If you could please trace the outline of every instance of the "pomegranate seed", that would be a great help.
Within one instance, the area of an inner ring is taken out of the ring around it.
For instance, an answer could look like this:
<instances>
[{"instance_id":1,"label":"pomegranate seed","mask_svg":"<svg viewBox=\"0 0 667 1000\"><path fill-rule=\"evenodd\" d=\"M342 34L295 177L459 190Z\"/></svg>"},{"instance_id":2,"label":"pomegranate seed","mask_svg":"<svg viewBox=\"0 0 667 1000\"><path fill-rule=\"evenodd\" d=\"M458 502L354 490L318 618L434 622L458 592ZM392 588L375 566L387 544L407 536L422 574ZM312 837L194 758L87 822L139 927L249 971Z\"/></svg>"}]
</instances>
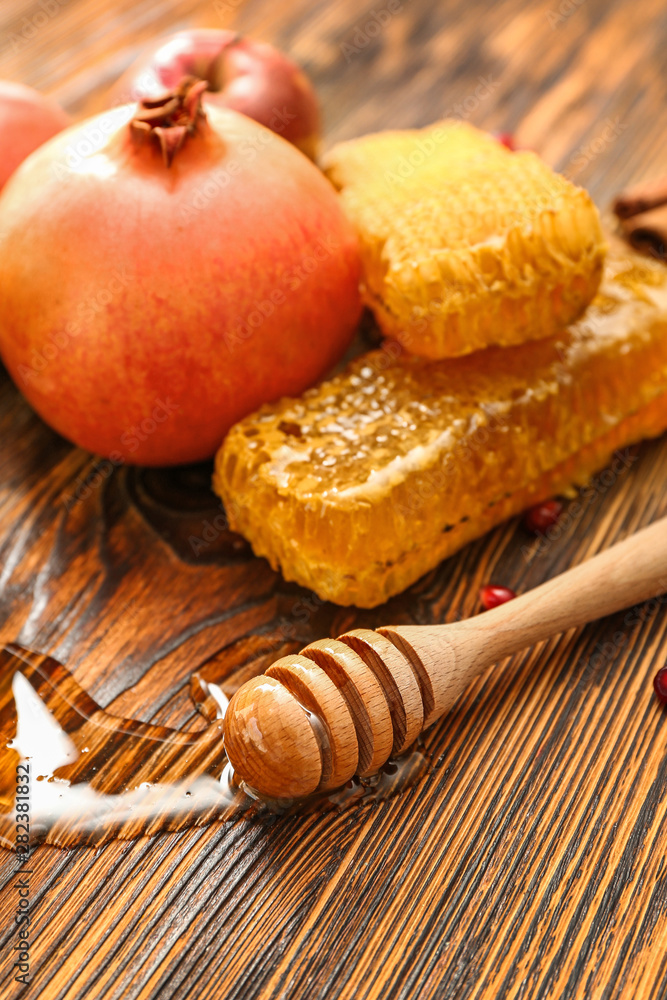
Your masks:
<instances>
[{"instance_id":1,"label":"pomegranate seed","mask_svg":"<svg viewBox=\"0 0 667 1000\"><path fill-rule=\"evenodd\" d=\"M515 598L516 594L512 589L503 586L488 585L481 587L479 596L484 610L489 610Z\"/></svg>"},{"instance_id":2,"label":"pomegranate seed","mask_svg":"<svg viewBox=\"0 0 667 1000\"><path fill-rule=\"evenodd\" d=\"M536 505L528 510L524 516L524 526L530 531L536 534L544 534L548 529L556 524L563 510L563 504L558 500L552 499Z\"/></svg>"},{"instance_id":3,"label":"pomegranate seed","mask_svg":"<svg viewBox=\"0 0 667 1000\"><path fill-rule=\"evenodd\" d=\"M656 674L653 681L654 690L658 700L664 705L667 705L667 666L663 666Z\"/></svg>"},{"instance_id":4,"label":"pomegranate seed","mask_svg":"<svg viewBox=\"0 0 667 1000\"><path fill-rule=\"evenodd\" d=\"M515 139L513 134L507 132L495 133L496 140L511 151L515 151L516 149Z\"/></svg>"}]
</instances>

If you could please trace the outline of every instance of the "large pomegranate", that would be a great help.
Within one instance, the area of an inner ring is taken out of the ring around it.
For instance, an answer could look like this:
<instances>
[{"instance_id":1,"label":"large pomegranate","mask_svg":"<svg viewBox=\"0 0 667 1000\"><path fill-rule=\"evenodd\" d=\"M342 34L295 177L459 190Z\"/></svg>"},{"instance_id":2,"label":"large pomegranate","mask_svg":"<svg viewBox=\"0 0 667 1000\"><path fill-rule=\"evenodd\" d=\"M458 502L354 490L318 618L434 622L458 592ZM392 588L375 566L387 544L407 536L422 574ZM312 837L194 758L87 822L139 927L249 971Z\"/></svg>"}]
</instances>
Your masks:
<instances>
[{"instance_id":1,"label":"large pomegranate","mask_svg":"<svg viewBox=\"0 0 667 1000\"><path fill-rule=\"evenodd\" d=\"M71 120L58 104L29 87L9 81L0 81L0 146L2 150L0 161L0 189L4 185L17 166L36 148L69 125Z\"/></svg>"},{"instance_id":2,"label":"large pomegranate","mask_svg":"<svg viewBox=\"0 0 667 1000\"><path fill-rule=\"evenodd\" d=\"M20 389L48 423L75 443L114 460L156 465L196 461L212 455L231 424L264 402L303 391L340 358L350 340L360 313L358 243L332 188L316 167L284 140L239 113L209 107L204 115L199 102L204 85L187 79L173 96L138 107L126 106L84 122L50 141L21 165L0 198L0 353Z\"/></svg>"}]
</instances>

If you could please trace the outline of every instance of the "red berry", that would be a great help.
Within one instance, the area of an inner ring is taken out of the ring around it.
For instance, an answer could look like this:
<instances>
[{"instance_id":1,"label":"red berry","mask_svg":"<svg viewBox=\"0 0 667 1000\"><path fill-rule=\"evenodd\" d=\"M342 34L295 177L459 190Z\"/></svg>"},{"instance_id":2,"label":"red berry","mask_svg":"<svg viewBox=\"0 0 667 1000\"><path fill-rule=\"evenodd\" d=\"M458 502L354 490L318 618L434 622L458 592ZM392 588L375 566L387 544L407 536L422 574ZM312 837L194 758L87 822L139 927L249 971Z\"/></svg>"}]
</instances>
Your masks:
<instances>
[{"instance_id":1,"label":"red berry","mask_svg":"<svg viewBox=\"0 0 667 1000\"><path fill-rule=\"evenodd\" d=\"M479 596L484 609L489 610L515 598L516 596L515 592L509 588L503 586L487 585L481 588Z\"/></svg>"},{"instance_id":2,"label":"red berry","mask_svg":"<svg viewBox=\"0 0 667 1000\"><path fill-rule=\"evenodd\" d=\"M530 531L536 534L542 534L546 533L548 529L556 524L563 510L563 504L558 500L552 499L536 505L528 510L524 516L524 526Z\"/></svg>"},{"instance_id":3,"label":"red berry","mask_svg":"<svg viewBox=\"0 0 667 1000\"><path fill-rule=\"evenodd\" d=\"M515 139L513 134L507 132L495 133L496 140L511 151L515 151L516 149Z\"/></svg>"},{"instance_id":4,"label":"red berry","mask_svg":"<svg viewBox=\"0 0 667 1000\"><path fill-rule=\"evenodd\" d=\"M658 671L654 677L653 684L655 693L658 699L663 705L667 705L667 666L664 666Z\"/></svg>"}]
</instances>

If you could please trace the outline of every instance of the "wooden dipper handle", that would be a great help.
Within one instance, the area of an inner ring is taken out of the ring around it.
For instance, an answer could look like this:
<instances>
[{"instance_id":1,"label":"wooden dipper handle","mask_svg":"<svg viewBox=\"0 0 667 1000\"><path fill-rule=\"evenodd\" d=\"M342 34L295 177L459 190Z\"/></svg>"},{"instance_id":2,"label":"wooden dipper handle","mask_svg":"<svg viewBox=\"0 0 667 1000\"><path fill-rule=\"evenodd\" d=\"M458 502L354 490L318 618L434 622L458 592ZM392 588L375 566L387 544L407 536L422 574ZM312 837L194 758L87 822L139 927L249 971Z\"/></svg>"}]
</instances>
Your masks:
<instances>
[{"instance_id":1,"label":"wooden dipper handle","mask_svg":"<svg viewBox=\"0 0 667 1000\"><path fill-rule=\"evenodd\" d=\"M500 659L553 635L607 615L667 591L667 518L663 518L617 545L510 602L465 621L436 626L404 626L352 631L338 638L316 641L297 654L281 658L262 675L244 684L231 699L225 718L225 747L235 771L253 788L267 797L291 799L339 787L355 775L373 775L392 754L403 752L423 729L449 710L476 675Z\"/></svg>"}]
</instances>

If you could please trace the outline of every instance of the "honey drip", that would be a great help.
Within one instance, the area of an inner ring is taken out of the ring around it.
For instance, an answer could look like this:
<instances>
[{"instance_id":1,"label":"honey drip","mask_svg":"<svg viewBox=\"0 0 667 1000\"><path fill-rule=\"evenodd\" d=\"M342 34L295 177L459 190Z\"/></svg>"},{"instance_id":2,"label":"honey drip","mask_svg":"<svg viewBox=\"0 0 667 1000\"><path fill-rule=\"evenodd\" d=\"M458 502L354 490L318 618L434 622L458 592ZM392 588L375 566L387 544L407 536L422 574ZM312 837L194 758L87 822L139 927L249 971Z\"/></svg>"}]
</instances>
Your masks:
<instances>
[{"instance_id":1,"label":"honey drip","mask_svg":"<svg viewBox=\"0 0 667 1000\"><path fill-rule=\"evenodd\" d=\"M42 842L64 847L103 843L112 839L128 839L239 818L250 820L273 813L341 809L359 802L385 799L416 783L430 768L426 756L418 749L386 764L380 773L369 779L355 779L336 793L287 804L259 798L236 780L224 750L222 722L230 687L210 669L193 676L192 697L208 725L200 731L182 731L115 716L98 706L60 662L13 644L0 648L0 847L16 848L17 821L29 821L31 844ZM17 772L22 784L29 777L29 812L16 812Z\"/></svg>"}]
</instances>

